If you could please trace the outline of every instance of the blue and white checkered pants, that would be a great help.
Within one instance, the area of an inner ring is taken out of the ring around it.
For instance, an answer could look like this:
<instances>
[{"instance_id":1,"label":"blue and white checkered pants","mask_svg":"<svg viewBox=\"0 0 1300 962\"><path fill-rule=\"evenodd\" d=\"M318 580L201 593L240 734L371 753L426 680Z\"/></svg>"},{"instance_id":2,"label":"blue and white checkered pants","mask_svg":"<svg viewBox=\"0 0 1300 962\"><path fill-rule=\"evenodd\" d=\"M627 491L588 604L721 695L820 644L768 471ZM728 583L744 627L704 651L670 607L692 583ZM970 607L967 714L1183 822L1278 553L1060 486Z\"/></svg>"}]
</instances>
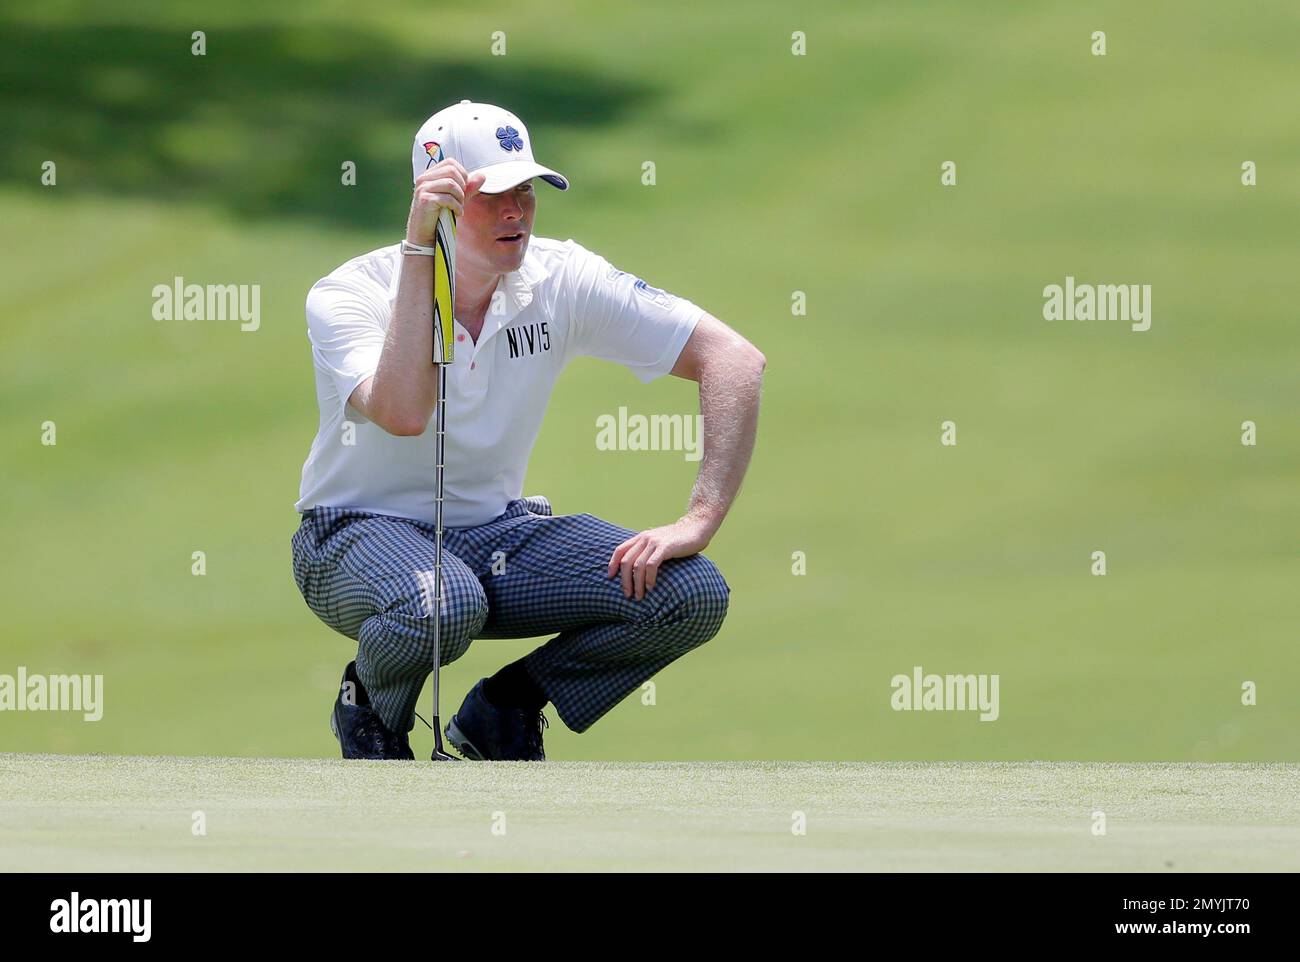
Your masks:
<instances>
[{"instance_id":1,"label":"blue and white checkered pants","mask_svg":"<svg viewBox=\"0 0 1300 962\"><path fill-rule=\"evenodd\" d=\"M473 639L556 636L527 656L526 667L568 728L581 733L656 672L716 635L726 614L730 589L715 565L701 554L663 562L653 587L641 601L623 596L620 577L607 578L608 562L616 546L636 533L587 514L554 517L545 497L511 500L502 516L476 527L444 528L441 660L444 665L463 655ZM318 507L306 512L292 540L294 577L309 607L324 623L358 642L357 672L374 706L390 731L410 732L419 694L434 664L432 627L435 530L431 524L347 508Z\"/></svg>"}]
</instances>

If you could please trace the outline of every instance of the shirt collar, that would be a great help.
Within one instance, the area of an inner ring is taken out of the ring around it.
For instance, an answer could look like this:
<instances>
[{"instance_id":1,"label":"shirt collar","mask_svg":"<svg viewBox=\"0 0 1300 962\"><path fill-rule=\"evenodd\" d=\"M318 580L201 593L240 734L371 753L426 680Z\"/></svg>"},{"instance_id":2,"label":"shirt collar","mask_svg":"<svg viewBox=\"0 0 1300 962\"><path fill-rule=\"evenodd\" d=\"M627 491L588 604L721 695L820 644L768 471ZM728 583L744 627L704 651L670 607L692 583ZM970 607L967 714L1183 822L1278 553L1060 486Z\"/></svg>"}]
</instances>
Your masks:
<instances>
[{"instance_id":1,"label":"shirt collar","mask_svg":"<svg viewBox=\"0 0 1300 962\"><path fill-rule=\"evenodd\" d=\"M525 307L532 301L534 289L549 276L549 268L535 251L531 242L534 238L530 238L530 243L521 266L516 270L503 275L496 290L504 289L508 295L514 299L519 308ZM406 256L400 253L400 244L393 249L396 263L389 285L388 298L390 303L395 301L400 281L401 268Z\"/></svg>"}]
</instances>

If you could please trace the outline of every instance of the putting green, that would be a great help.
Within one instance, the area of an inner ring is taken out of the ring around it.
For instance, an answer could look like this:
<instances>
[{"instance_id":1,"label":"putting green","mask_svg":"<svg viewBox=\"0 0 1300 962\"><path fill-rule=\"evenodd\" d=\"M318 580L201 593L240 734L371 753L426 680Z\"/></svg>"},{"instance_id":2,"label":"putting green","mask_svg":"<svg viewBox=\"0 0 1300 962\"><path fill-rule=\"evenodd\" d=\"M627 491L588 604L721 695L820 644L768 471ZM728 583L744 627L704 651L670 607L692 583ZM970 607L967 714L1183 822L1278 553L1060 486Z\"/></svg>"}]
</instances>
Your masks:
<instances>
[{"instance_id":1,"label":"putting green","mask_svg":"<svg viewBox=\"0 0 1300 962\"><path fill-rule=\"evenodd\" d=\"M965 761L1300 762L1300 554L1300 447L1295 212L1300 203L1300 130L1292 126L1300 32L1293 1L1177 3L866 3L753 1L742 16L714 4L490 4L224 3L120 2L10 5L0 16L6 121L0 164L0 216L10 238L0 268L5 310L0 325L0 525L11 548L0 562L0 674L103 675L103 719L43 710L0 714L0 751L313 758L335 752L325 721L356 645L313 616L293 582L289 551L301 468L319 421L303 307L309 286L349 258L399 239L407 219L412 133L437 108L467 96L508 106L526 121L539 159L573 179L571 192L538 189L537 235L579 241L650 284L694 300L750 338L768 357L758 442L742 493L707 550L733 589L723 630L579 737L556 723L546 735L553 758L575 761ZM558 514L590 513L634 529L663 525L681 515L699 467L682 452L599 450L599 417L697 413L697 386L669 376L646 386L619 365L581 357L558 379L523 491L549 496ZM1043 318L1045 286L1076 282L1152 285L1152 326ZM923 672L1000 676L998 721L965 712L893 711L892 678ZM185 283L259 285L261 325L154 319L152 290ZM480 679L547 640L478 640L441 677L444 714ZM861 814L846 862L931 851L931 842ZM647 859L681 838L712 845L690 820L655 831ZM812 855L837 825L827 809L791 852ZM557 858L600 852L597 815ZM515 821L502 851L524 852L527 821ZM207 31L208 54L189 54L194 29ZM1094 30L1107 31L1108 55L1091 54ZM493 55L491 36L509 33L508 56ZM45 161L57 163L57 186L40 183ZM940 183L943 162L957 164L957 185ZM1257 445L1240 443L1246 420L1258 426ZM791 52L794 30L807 34L806 56ZM1241 183L1245 161L1258 166L1256 186ZM959 444L939 443L950 419Z\"/></svg>"},{"instance_id":2,"label":"putting green","mask_svg":"<svg viewBox=\"0 0 1300 962\"><path fill-rule=\"evenodd\" d=\"M183 871L286 870L1033 870L1208 871L1295 870L1300 867L1300 766L1263 764L904 763L603 763L493 764L369 763L329 760L26 755L0 755L0 870ZM1093 835L1094 812L1106 813L1106 834ZM792 832L798 812L806 818L806 835ZM206 820L206 835L194 834L196 812Z\"/></svg>"}]
</instances>

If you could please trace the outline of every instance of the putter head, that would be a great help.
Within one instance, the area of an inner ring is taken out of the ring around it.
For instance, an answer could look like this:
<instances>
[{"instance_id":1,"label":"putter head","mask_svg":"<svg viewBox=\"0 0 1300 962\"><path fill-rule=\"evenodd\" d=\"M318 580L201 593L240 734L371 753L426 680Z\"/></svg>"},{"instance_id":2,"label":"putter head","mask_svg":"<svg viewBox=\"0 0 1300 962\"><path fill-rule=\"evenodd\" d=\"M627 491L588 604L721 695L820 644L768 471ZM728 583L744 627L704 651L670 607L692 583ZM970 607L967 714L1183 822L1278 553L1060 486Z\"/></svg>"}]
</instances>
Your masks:
<instances>
[{"instance_id":1,"label":"putter head","mask_svg":"<svg viewBox=\"0 0 1300 962\"><path fill-rule=\"evenodd\" d=\"M435 727L435 746L431 756L431 761L460 761L461 759L454 755L450 754L445 750L440 731Z\"/></svg>"}]
</instances>

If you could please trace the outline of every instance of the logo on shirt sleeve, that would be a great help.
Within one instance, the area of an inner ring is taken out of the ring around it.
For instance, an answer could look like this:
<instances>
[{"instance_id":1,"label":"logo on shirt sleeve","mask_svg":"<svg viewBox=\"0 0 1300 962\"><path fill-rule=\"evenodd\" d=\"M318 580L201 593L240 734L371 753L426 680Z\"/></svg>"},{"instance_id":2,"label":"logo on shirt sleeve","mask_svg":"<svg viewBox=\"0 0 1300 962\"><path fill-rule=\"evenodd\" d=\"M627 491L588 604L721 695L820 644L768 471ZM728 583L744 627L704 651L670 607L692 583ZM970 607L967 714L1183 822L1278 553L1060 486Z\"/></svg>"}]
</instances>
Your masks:
<instances>
[{"instance_id":1,"label":"logo on shirt sleeve","mask_svg":"<svg viewBox=\"0 0 1300 962\"><path fill-rule=\"evenodd\" d=\"M665 308L671 307L675 300L674 296L661 289L650 286L643 280L638 278L635 282L634 287L638 294Z\"/></svg>"}]
</instances>

